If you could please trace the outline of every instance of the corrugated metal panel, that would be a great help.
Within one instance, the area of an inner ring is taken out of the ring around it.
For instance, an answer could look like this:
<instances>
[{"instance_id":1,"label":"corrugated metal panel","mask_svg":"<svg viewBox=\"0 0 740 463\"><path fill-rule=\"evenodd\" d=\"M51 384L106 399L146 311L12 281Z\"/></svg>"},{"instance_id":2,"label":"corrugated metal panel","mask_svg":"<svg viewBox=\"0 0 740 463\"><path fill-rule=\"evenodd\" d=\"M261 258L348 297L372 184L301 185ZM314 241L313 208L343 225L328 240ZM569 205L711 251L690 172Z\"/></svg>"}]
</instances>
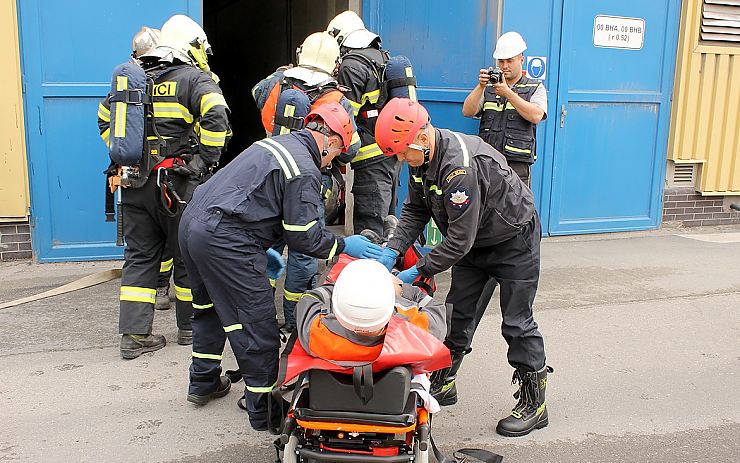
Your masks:
<instances>
[{"instance_id":1,"label":"corrugated metal panel","mask_svg":"<svg viewBox=\"0 0 740 463\"><path fill-rule=\"evenodd\" d=\"M0 107L0 125L2 132L0 139L0 221L24 219L27 215L28 207L28 186L24 136L22 94L16 6L15 1L0 2L0 38L9 50L8 65L0 75L0 99L3 103Z\"/></svg>"},{"instance_id":2,"label":"corrugated metal panel","mask_svg":"<svg viewBox=\"0 0 740 463\"><path fill-rule=\"evenodd\" d=\"M697 187L704 195L740 193L740 92L740 46L722 47L700 41L702 2L684 1L683 5L675 86L668 158L676 162L700 162L700 176Z\"/></svg>"}]
</instances>

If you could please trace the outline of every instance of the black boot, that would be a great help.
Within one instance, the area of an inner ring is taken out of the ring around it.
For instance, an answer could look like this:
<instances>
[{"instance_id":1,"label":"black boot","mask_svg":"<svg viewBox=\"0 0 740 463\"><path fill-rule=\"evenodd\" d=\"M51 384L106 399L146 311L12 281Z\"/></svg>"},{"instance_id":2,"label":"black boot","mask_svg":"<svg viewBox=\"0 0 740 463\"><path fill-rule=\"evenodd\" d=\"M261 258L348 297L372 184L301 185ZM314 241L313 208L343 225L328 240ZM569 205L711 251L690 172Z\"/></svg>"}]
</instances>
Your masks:
<instances>
[{"instance_id":1,"label":"black boot","mask_svg":"<svg viewBox=\"0 0 740 463\"><path fill-rule=\"evenodd\" d=\"M498 434L509 437L517 437L529 434L532 430L544 428L548 425L548 413L546 405L547 374L553 372L552 367L546 366L537 372L518 369L513 373L512 384L519 382L520 388L514 395L518 402L509 416L499 421L496 430Z\"/></svg>"},{"instance_id":2,"label":"black boot","mask_svg":"<svg viewBox=\"0 0 740 463\"><path fill-rule=\"evenodd\" d=\"M431 393L441 406L454 405L457 401L457 393L455 381L457 373L460 367L464 357L470 350L452 351L451 356L452 363L450 367L446 369L438 370L432 373L431 380Z\"/></svg>"},{"instance_id":3,"label":"black boot","mask_svg":"<svg viewBox=\"0 0 740 463\"><path fill-rule=\"evenodd\" d=\"M223 397L228 394L231 387L231 382L228 377L222 375L219 379L219 384L216 390L209 394L203 395L197 395L191 393L187 395L187 401L198 405L202 406L208 403L211 399Z\"/></svg>"},{"instance_id":4,"label":"black boot","mask_svg":"<svg viewBox=\"0 0 740 463\"><path fill-rule=\"evenodd\" d=\"M169 284L166 286L156 288L156 292L155 307L156 310L169 310L171 307L171 302L169 294Z\"/></svg>"},{"instance_id":5,"label":"black boot","mask_svg":"<svg viewBox=\"0 0 740 463\"><path fill-rule=\"evenodd\" d=\"M193 337L192 330L188 330L178 329L177 342L180 345L192 345L193 342L192 337Z\"/></svg>"},{"instance_id":6,"label":"black boot","mask_svg":"<svg viewBox=\"0 0 740 463\"><path fill-rule=\"evenodd\" d=\"M163 335L147 335L123 334L121 339L120 348L120 353L123 359L133 359L138 357L143 353L156 351L164 347L167 343Z\"/></svg>"}]
</instances>

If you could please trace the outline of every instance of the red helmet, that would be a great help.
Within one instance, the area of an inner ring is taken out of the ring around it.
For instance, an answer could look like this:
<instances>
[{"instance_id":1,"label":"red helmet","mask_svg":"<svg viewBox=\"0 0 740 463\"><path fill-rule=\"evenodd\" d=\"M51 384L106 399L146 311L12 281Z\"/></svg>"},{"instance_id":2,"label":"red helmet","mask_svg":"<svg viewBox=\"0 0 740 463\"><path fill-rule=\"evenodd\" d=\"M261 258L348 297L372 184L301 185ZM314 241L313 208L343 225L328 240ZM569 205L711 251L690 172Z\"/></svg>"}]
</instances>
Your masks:
<instances>
[{"instance_id":1,"label":"red helmet","mask_svg":"<svg viewBox=\"0 0 740 463\"><path fill-rule=\"evenodd\" d=\"M312 121L316 118L321 118L328 127L335 133L341 137L344 147L342 151L346 153L351 144L352 137L354 132L352 121L346 109L337 102L329 102L312 109L305 119L306 124Z\"/></svg>"},{"instance_id":2,"label":"red helmet","mask_svg":"<svg viewBox=\"0 0 740 463\"><path fill-rule=\"evenodd\" d=\"M375 129L375 140L385 155L392 156L406 149L413 141L419 129L429 122L429 115L425 108L418 102L405 98L392 98L385 106L377 118Z\"/></svg>"}]
</instances>

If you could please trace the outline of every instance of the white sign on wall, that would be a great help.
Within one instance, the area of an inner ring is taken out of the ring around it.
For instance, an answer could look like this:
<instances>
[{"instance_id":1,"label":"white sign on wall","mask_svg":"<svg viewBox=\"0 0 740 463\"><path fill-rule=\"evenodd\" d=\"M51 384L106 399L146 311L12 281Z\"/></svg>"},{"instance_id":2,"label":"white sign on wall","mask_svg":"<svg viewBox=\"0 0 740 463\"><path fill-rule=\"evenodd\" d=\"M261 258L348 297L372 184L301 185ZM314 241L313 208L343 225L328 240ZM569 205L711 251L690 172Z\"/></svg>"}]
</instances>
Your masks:
<instances>
[{"instance_id":1,"label":"white sign on wall","mask_svg":"<svg viewBox=\"0 0 740 463\"><path fill-rule=\"evenodd\" d=\"M644 43L645 21L641 18L631 18L614 16L598 15L594 18L593 39L593 43L595 47L610 48L629 49L638 50L642 48Z\"/></svg>"}]
</instances>

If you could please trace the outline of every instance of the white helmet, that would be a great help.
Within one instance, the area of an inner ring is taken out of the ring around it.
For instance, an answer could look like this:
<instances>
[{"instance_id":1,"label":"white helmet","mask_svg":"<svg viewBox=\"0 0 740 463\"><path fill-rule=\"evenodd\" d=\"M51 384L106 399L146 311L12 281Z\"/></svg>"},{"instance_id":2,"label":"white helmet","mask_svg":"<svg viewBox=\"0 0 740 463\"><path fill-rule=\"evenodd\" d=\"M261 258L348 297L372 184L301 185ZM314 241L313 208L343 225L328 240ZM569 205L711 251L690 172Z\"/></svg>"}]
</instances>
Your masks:
<instances>
[{"instance_id":1,"label":"white helmet","mask_svg":"<svg viewBox=\"0 0 740 463\"><path fill-rule=\"evenodd\" d=\"M348 10L337 15L330 22L327 27L327 32L335 38L339 45L351 48L364 48L370 45L374 40L378 38L378 35L371 32L366 29L363 21L354 11Z\"/></svg>"},{"instance_id":2,"label":"white helmet","mask_svg":"<svg viewBox=\"0 0 740 463\"><path fill-rule=\"evenodd\" d=\"M384 327L390 319L394 311L395 303L395 290L391 275L385 266L374 260L366 259L360 259L351 262L344 268L337 279L332 296L332 306L334 314L341 325L350 330L360 334L374 332Z\"/></svg>"},{"instance_id":3,"label":"white helmet","mask_svg":"<svg viewBox=\"0 0 740 463\"><path fill-rule=\"evenodd\" d=\"M507 32L499 37L492 57L497 60L500 59L509 59L523 53L527 48L526 44L521 35L516 32Z\"/></svg>"},{"instance_id":4,"label":"white helmet","mask_svg":"<svg viewBox=\"0 0 740 463\"><path fill-rule=\"evenodd\" d=\"M322 71L330 75L334 72L337 63L339 59L340 53L339 45L332 36L325 32L317 32L308 36L296 52L297 56L298 66L314 70Z\"/></svg>"},{"instance_id":5,"label":"white helmet","mask_svg":"<svg viewBox=\"0 0 740 463\"><path fill-rule=\"evenodd\" d=\"M162 27L159 47L166 47L172 49L175 54L175 57L187 63L196 65L203 70L207 67L207 55L211 53L211 48L204 30L193 20L187 16L183 15L175 15L166 21Z\"/></svg>"},{"instance_id":6,"label":"white helmet","mask_svg":"<svg viewBox=\"0 0 740 463\"><path fill-rule=\"evenodd\" d=\"M160 37L160 32L158 29L154 29L144 26L135 34L132 40L132 53L135 59L137 58L153 49L158 45Z\"/></svg>"}]
</instances>

